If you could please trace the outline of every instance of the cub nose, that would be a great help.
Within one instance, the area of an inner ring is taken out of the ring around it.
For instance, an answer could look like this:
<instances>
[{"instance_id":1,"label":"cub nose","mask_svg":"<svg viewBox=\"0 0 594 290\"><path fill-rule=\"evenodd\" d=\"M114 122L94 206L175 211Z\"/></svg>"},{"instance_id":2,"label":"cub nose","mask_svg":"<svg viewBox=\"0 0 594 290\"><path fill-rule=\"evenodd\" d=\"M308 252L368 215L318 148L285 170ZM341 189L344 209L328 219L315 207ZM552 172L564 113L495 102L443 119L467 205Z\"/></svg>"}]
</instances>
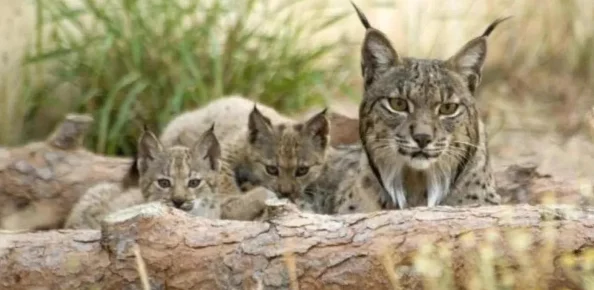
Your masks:
<instances>
[{"instance_id":1,"label":"cub nose","mask_svg":"<svg viewBox=\"0 0 594 290\"><path fill-rule=\"evenodd\" d=\"M174 206L174 207L178 208L178 209L182 207L182 206L185 202L185 200L180 198L174 198L173 197L172 202Z\"/></svg>"},{"instance_id":2,"label":"cub nose","mask_svg":"<svg viewBox=\"0 0 594 290\"><path fill-rule=\"evenodd\" d=\"M414 141L416 142L421 149L426 147L432 140L432 138L430 135L426 134L416 134L412 136Z\"/></svg>"},{"instance_id":3,"label":"cub nose","mask_svg":"<svg viewBox=\"0 0 594 290\"><path fill-rule=\"evenodd\" d=\"M279 188L278 193L279 194L281 198L286 198L290 200L292 200L294 199L295 191L290 188Z\"/></svg>"},{"instance_id":4,"label":"cub nose","mask_svg":"<svg viewBox=\"0 0 594 290\"><path fill-rule=\"evenodd\" d=\"M288 198L292 196L292 192L290 191L279 191L279 194L281 197Z\"/></svg>"}]
</instances>

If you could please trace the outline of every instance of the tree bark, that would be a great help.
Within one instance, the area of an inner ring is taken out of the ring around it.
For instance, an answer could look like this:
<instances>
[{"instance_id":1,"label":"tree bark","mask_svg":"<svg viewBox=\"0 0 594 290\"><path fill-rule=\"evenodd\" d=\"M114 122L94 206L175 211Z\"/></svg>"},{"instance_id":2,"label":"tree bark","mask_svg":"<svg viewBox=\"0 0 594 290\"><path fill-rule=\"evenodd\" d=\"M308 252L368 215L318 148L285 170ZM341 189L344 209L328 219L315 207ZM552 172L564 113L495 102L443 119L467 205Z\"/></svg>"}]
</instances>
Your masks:
<instances>
[{"instance_id":1,"label":"tree bark","mask_svg":"<svg viewBox=\"0 0 594 290\"><path fill-rule=\"evenodd\" d=\"M90 186L100 182L121 182L124 174L132 161L128 158L120 158L97 155L87 150L82 146L84 137L92 121L91 117L84 115L69 114L48 139L42 142L34 142L21 147L11 148L0 148L0 229L19 230L60 228L73 205ZM558 203L583 204L591 204L592 197L582 195L580 185L562 181L556 181L552 177L539 174L535 165L525 164L511 166L496 172L498 188L506 203L522 203L535 204L540 203L543 197L554 198ZM333 145L350 144L349 138L355 134L352 129L356 120L332 112L331 118L333 126L331 130Z\"/></svg>"},{"instance_id":2,"label":"tree bark","mask_svg":"<svg viewBox=\"0 0 594 290\"><path fill-rule=\"evenodd\" d=\"M85 149L82 145L84 136L93 120L90 116L71 114L60 124L47 140L40 142L33 142L21 147L11 148L0 148L0 229L18 230L23 229L44 229L59 228L73 205L87 188L99 182L119 182L130 164L131 160L126 158L117 158L97 155Z\"/></svg>"},{"instance_id":3,"label":"tree bark","mask_svg":"<svg viewBox=\"0 0 594 290\"><path fill-rule=\"evenodd\" d=\"M580 259L586 259L591 255L586 249L594 245L594 211L563 206L503 206L472 208L457 208L443 207L338 216L327 216L298 213L292 205L277 203L270 206L272 219L266 222L244 222L193 218L180 211L155 204L147 204L131 208L107 217L101 231L67 230L10 235L3 235L0 244L0 289L142 289L140 277L147 277L152 289L457 289L476 289L481 280L513 281L512 289L581 289L580 275L587 270L587 261L580 265ZM134 254L137 247L143 262L139 264ZM146 275L139 275L140 265L145 265ZM441 274L438 285L431 277Z\"/></svg>"}]
</instances>

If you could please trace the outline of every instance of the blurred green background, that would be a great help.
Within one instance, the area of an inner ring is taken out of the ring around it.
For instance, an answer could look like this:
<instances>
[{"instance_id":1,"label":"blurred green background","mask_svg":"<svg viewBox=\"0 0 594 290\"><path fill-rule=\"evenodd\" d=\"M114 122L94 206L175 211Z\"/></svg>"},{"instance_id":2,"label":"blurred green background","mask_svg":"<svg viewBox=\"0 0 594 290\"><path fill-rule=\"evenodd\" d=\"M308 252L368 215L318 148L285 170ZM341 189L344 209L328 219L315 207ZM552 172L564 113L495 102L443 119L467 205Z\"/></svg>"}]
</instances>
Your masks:
<instances>
[{"instance_id":1,"label":"blurred green background","mask_svg":"<svg viewBox=\"0 0 594 290\"><path fill-rule=\"evenodd\" d=\"M34 120L46 110L59 112L58 116L67 111L91 113L94 117L95 123L88 140L89 147L100 153L129 155L134 149L141 123L145 123L155 130L159 130L173 117L183 111L224 95L239 94L255 99L288 113L324 102L324 96L340 87L343 62L319 64L325 56L341 47L336 40L312 45L311 38L345 17L345 12L328 18L315 15L307 19L295 16L302 11L294 8L300 1L259 1L255 0L237 1L128 0L122 1L108 1L86 0L73 4L68 0L36 1L36 36L33 46L24 58L25 72L25 85L21 95L24 120ZM56 115L39 127L40 120L23 123L21 137L43 137L56 121ZM35 73L40 71L39 65L49 65L52 78L33 80ZM67 97L59 94L64 85L76 89L77 93ZM284 25L270 26L267 19L279 21ZM324 13L321 6L316 12Z\"/></svg>"}]
</instances>

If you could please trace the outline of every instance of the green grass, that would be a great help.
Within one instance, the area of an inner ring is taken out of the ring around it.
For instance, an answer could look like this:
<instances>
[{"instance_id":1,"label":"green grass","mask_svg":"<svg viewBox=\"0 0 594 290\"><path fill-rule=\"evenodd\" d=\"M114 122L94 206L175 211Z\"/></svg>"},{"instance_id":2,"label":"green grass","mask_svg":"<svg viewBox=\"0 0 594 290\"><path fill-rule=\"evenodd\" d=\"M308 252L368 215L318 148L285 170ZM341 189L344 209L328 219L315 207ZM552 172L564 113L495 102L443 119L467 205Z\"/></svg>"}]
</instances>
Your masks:
<instances>
[{"instance_id":1,"label":"green grass","mask_svg":"<svg viewBox=\"0 0 594 290\"><path fill-rule=\"evenodd\" d=\"M39 37L25 63L28 74L24 81L32 79L40 66L49 67L53 76L42 83L25 85L22 99L27 100L26 119L33 119L49 110L56 111L52 120L26 122L22 135L28 138L44 136L54 123L66 112L85 112L93 115L95 123L87 140L89 148L99 153L112 154L132 154L141 123L145 123L154 129L162 129L170 119L181 112L201 105L213 99L230 94L241 94L269 105L285 113L291 113L325 101L327 95L341 88L341 72L345 62L328 62L326 57L342 47L338 42L313 43L312 39L319 32L331 27L348 14L344 13L330 17L321 17L325 6L311 12L311 17L296 17L305 12L295 8L299 1L288 0L266 1L247 0L243 1L125 0L83 0L79 6L69 6L66 0L37 1L37 35L48 34L49 38ZM65 85L76 89L75 97L64 97L59 92ZM268 25L272 20L283 25Z\"/></svg>"}]
</instances>

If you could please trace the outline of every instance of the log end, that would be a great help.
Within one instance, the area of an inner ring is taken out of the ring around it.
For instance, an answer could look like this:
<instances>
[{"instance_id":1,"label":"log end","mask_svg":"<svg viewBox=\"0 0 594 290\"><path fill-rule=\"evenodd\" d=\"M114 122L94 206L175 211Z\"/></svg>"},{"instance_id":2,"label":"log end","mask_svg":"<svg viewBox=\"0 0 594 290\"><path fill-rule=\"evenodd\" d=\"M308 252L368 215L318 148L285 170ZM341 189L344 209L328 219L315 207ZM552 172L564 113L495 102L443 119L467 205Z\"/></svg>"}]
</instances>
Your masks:
<instances>
[{"instance_id":1,"label":"log end","mask_svg":"<svg viewBox=\"0 0 594 290\"><path fill-rule=\"evenodd\" d=\"M50 136L47 141L48 144L57 148L64 150L70 150L78 148L82 145L85 136L94 120L89 114L68 114L62 122L54 131Z\"/></svg>"}]
</instances>

